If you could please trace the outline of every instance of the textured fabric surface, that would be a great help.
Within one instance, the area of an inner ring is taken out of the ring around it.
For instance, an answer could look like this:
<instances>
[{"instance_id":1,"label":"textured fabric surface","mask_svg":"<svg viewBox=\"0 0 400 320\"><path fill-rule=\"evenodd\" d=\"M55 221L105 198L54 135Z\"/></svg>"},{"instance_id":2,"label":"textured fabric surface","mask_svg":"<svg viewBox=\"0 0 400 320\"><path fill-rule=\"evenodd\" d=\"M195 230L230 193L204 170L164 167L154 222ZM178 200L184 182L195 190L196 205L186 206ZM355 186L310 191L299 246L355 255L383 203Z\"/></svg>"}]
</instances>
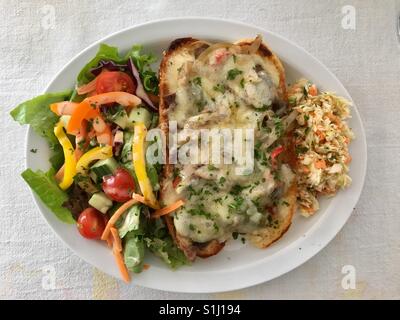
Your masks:
<instances>
[{"instance_id":1,"label":"textured fabric surface","mask_svg":"<svg viewBox=\"0 0 400 320\"><path fill-rule=\"evenodd\" d=\"M400 110L400 46L396 34L396 16L400 11L400 0L364 1L296 1L242 0L198 1L177 0L137 1L11 1L0 0L0 141L1 147L0 176L0 298L28 299L170 299L174 298L189 299L227 298L248 299L305 298L400 298L400 167ZM56 72L75 55L91 43L111 33L135 24L166 17L181 17L190 15L227 18L254 24L280 34L297 43L319 59L338 76L350 93L359 109L366 130L368 146L368 169L365 187L357 207L346 225L331 243L313 258L295 270L270 282L239 291L217 294L180 294L157 291L119 282L88 265L69 250L50 229L34 205L27 187L18 174L24 169L24 143L26 130L12 121L8 113L16 104L40 93ZM353 265L356 271L356 289L346 290L341 287L343 265ZM354 6L356 14L355 30L342 28L342 8L345 4ZM44 278L47 269L56 274L55 288L49 288ZM54 25L50 29L46 15L54 7Z\"/></svg>"}]
</instances>

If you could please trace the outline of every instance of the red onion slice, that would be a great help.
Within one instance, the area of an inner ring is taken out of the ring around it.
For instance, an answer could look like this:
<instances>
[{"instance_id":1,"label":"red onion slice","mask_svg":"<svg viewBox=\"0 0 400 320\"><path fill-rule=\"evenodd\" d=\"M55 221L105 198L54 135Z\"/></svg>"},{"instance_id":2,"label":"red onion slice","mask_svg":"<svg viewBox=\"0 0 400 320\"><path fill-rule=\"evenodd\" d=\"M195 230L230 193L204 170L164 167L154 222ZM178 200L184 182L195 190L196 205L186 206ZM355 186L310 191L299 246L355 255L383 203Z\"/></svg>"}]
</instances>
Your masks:
<instances>
[{"instance_id":1,"label":"red onion slice","mask_svg":"<svg viewBox=\"0 0 400 320\"><path fill-rule=\"evenodd\" d=\"M147 105L153 109L153 110L158 111L158 108L154 105L145 91L138 71L132 60L132 58L129 58L128 64L128 68L129 68L136 81L137 85L136 92L135 94L140 98L145 101Z\"/></svg>"}]
</instances>

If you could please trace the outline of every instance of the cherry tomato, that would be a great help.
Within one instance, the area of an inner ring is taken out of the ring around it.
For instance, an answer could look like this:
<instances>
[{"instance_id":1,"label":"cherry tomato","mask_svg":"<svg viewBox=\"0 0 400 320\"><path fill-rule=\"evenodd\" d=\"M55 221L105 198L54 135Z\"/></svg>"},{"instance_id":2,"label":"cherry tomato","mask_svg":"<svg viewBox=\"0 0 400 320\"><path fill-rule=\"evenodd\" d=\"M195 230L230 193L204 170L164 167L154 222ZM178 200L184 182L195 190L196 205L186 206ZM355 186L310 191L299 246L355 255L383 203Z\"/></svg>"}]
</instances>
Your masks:
<instances>
[{"instance_id":1,"label":"cherry tomato","mask_svg":"<svg viewBox=\"0 0 400 320\"><path fill-rule=\"evenodd\" d=\"M104 215L96 209L90 207L84 210L79 216L77 224L77 228L82 236L89 239L100 239L101 236L105 228L105 222Z\"/></svg>"},{"instance_id":2,"label":"cherry tomato","mask_svg":"<svg viewBox=\"0 0 400 320\"><path fill-rule=\"evenodd\" d=\"M99 75L96 82L96 93L99 94L109 92L121 91L131 93L131 94L135 93L136 88L135 84L129 75L123 72L117 71L107 71L109 72L104 72Z\"/></svg>"},{"instance_id":3,"label":"cherry tomato","mask_svg":"<svg viewBox=\"0 0 400 320\"><path fill-rule=\"evenodd\" d=\"M103 181L102 186L103 190L108 197L118 202L124 202L130 200L133 193L135 189L135 184L133 178L127 170L123 168L118 168L113 175L103 177Z\"/></svg>"}]
</instances>

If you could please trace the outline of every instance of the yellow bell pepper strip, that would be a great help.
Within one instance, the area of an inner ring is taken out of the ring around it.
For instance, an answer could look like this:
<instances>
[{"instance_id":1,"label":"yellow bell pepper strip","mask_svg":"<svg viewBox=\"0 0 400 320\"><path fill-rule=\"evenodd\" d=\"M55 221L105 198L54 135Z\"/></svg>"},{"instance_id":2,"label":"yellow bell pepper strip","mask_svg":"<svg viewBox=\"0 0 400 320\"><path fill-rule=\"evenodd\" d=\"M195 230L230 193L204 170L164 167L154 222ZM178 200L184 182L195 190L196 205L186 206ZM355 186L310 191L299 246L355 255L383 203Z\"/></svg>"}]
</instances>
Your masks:
<instances>
[{"instance_id":1,"label":"yellow bell pepper strip","mask_svg":"<svg viewBox=\"0 0 400 320\"><path fill-rule=\"evenodd\" d=\"M113 156L112 150L112 146L106 145L108 146L100 147L96 147L83 154L76 165L76 169L78 173L87 173L90 163L96 160L102 160L110 158Z\"/></svg>"},{"instance_id":2,"label":"yellow bell pepper strip","mask_svg":"<svg viewBox=\"0 0 400 320\"><path fill-rule=\"evenodd\" d=\"M145 200L149 203L149 206L155 209L159 209L159 205L155 196L153 190L151 183L149 179L146 171L145 154L145 149L144 144L147 130L144 123L139 122L134 125L134 133L132 147L132 151L133 165L134 169L140 188Z\"/></svg>"},{"instance_id":3,"label":"yellow bell pepper strip","mask_svg":"<svg viewBox=\"0 0 400 320\"><path fill-rule=\"evenodd\" d=\"M74 176L76 175L76 162L74 152L75 152L73 147L65 132L64 133L64 128L61 121L57 123L54 129L54 133L63 149L64 154L65 162L64 174L62 180L59 184L59 187L64 190L68 189L72 185Z\"/></svg>"},{"instance_id":4,"label":"yellow bell pepper strip","mask_svg":"<svg viewBox=\"0 0 400 320\"><path fill-rule=\"evenodd\" d=\"M99 160L110 158L113 156L112 150L111 146L108 145L104 147L97 147L90 150L81 156L79 160L76 165L76 169L78 176L77 182L80 187L89 193L94 193L98 191L98 188L92 183L88 174L90 164L94 161Z\"/></svg>"}]
</instances>

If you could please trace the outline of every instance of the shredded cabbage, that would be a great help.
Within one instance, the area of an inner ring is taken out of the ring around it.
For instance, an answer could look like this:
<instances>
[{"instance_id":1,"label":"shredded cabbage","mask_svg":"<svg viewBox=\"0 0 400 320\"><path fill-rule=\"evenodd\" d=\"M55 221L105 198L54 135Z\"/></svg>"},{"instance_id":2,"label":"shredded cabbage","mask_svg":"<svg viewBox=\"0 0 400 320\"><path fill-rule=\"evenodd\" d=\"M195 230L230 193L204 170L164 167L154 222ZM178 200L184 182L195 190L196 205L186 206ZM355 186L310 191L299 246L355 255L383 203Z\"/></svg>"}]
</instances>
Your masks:
<instances>
[{"instance_id":1,"label":"shredded cabbage","mask_svg":"<svg viewBox=\"0 0 400 320\"><path fill-rule=\"evenodd\" d=\"M345 188L351 184L351 179L348 174L351 157L348 150L349 144L355 137L345 120L350 118L350 109L351 103L345 99L329 92L323 92L318 94L315 85L302 78L289 89L289 101L298 113L296 120L296 127L294 132L297 161L298 203L303 215L309 216L315 213L319 208L317 197L321 195L333 195L341 188Z\"/></svg>"}]
</instances>

